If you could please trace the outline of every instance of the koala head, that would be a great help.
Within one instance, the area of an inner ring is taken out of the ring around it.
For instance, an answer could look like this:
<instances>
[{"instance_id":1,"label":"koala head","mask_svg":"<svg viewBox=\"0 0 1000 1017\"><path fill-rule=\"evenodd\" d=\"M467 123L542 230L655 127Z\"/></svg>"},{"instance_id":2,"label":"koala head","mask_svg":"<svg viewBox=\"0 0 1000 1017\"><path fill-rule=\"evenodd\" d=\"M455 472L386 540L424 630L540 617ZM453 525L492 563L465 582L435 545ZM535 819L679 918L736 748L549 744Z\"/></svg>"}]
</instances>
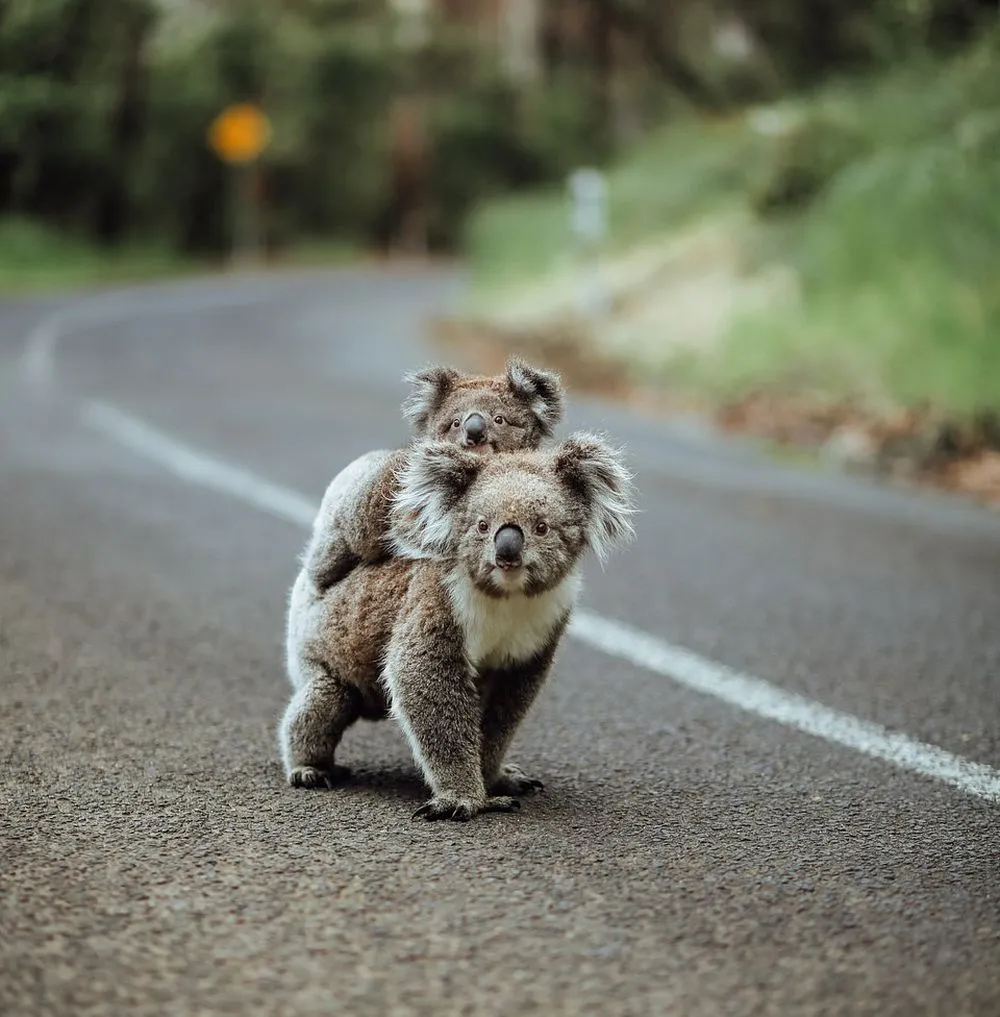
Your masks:
<instances>
[{"instance_id":1,"label":"koala head","mask_svg":"<svg viewBox=\"0 0 1000 1017\"><path fill-rule=\"evenodd\" d=\"M549 448L483 457L446 442L430 442L413 447L402 470L391 522L395 551L402 556L453 558L477 588L491 596L536 595L554 587L576 568L587 547L603 562L614 546L632 538L633 484L620 451L611 447L602 437L581 431Z\"/></svg>"},{"instance_id":2,"label":"koala head","mask_svg":"<svg viewBox=\"0 0 1000 1017\"><path fill-rule=\"evenodd\" d=\"M469 376L447 367L431 367L407 376L412 392L403 405L403 412L417 436L423 439L449 442L457 446L487 453L537 448L544 438L550 437L564 411L564 395L559 375L529 365L518 358L511 358L503 374L493 377Z\"/></svg>"}]
</instances>

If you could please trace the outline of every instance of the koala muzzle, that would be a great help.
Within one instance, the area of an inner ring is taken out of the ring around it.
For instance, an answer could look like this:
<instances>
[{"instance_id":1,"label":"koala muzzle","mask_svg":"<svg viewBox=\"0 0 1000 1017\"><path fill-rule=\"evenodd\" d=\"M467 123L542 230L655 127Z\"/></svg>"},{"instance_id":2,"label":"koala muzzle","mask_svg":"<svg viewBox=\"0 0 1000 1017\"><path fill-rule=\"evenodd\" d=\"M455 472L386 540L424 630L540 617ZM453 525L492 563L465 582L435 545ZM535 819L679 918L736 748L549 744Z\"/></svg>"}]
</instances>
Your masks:
<instances>
[{"instance_id":1,"label":"koala muzzle","mask_svg":"<svg viewBox=\"0 0 1000 1017\"><path fill-rule=\"evenodd\" d=\"M486 440L488 432L488 426L484 417L478 413L473 413L464 421L464 428L467 444L476 445L482 444Z\"/></svg>"},{"instance_id":2,"label":"koala muzzle","mask_svg":"<svg viewBox=\"0 0 1000 1017\"><path fill-rule=\"evenodd\" d=\"M494 539L495 549L495 559L498 566L502 568L518 567L521 563L524 540L522 531L519 527L512 525L507 525L500 528Z\"/></svg>"}]
</instances>

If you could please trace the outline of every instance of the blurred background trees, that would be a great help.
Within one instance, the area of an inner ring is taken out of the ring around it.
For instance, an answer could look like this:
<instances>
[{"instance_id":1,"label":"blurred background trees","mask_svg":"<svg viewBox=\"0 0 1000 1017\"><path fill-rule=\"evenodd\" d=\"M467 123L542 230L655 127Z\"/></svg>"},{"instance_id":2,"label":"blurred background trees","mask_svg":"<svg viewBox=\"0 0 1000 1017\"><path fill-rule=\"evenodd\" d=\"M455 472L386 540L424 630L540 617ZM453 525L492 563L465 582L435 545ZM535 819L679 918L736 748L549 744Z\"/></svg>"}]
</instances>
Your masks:
<instances>
[{"instance_id":1,"label":"blurred background trees","mask_svg":"<svg viewBox=\"0 0 1000 1017\"><path fill-rule=\"evenodd\" d=\"M108 246L154 236L179 252L222 253L231 241L226 169L205 143L209 123L229 102L257 101L271 118L274 134L258 172L267 247L272 251L312 238L339 238L360 243L455 250L471 207L488 196L555 181L581 162L601 163L654 127L693 110L723 116L733 108L770 100L839 74L855 74L958 46L997 13L995 0L534 0L0 0L0 215L34 218Z\"/></svg>"}]
</instances>

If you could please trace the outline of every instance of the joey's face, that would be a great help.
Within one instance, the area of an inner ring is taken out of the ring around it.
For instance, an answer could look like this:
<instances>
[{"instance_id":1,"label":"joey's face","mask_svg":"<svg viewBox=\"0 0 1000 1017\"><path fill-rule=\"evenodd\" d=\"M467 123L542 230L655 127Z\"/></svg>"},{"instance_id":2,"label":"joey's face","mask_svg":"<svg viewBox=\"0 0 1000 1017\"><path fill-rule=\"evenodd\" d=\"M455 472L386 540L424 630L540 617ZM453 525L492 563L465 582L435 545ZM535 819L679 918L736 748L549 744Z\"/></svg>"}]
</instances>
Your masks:
<instances>
[{"instance_id":1,"label":"joey's face","mask_svg":"<svg viewBox=\"0 0 1000 1017\"><path fill-rule=\"evenodd\" d=\"M567 576L581 556L586 540L584 513L544 471L525 468L514 471L486 470L463 512L458 557L475 586L487 595L500 598L516 594L533 596L551 589Z\"/></svg>"},{"instance_id":2,"label":"joey's face","mask_svg":"<svg viewBox=\"0 0 1000 1017\"><path fill-rule=\"evenodd\" d=\"M480 387L460 387L450 393L434 416L431 429L433 438L450 442L472 451L488 453L513 451L533 447L539 439L537 424L528 408L504 393L501 387L484 385Z\"/></svg>"}]
</instances>

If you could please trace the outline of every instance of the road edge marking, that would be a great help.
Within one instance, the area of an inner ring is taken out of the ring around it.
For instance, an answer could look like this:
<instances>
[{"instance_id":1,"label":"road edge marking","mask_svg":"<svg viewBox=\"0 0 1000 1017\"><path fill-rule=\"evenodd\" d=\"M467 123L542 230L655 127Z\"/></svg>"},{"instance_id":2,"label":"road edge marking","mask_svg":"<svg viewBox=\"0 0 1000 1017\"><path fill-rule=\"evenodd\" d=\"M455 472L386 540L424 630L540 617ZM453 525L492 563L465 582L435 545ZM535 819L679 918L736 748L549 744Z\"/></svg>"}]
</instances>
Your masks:
<instances>
[{"instance_id":1,"label":"road edge marking","mask_svg":"<svg viewBox=\"0 0 1000 1017\"><path fill-rule=\"evenodd\" d=\"M580 608L575 611L567 631L571 637L601 652L667 678L684 687L709 696L747 712L891 764L897 768L937 780L973 796L994 803L1000 803L1000 771L840 711L708 659L628 625ZM146 459L156 463L185 482L225 494L287 522L311 528L320 503L303 494L193 448L104 401L94 400L84 403L81 417L87 425Z\"/></svg>"},{"instance_id":2,"label":"road edge marking","mask_svg":"<svg viewBox=\"0 0 1000 1017\"><path fill-rule=\"evenodd\" d=\"M668 678L694 691L704 693L743 710L916 773L935 778L988 801L1000 802L1000 770L960 757L938 747L830 707L795 692L784 690L766 681L712 661L621 622L605 618L581 608L570 622L569 632L593 648Z\"/></svg>"},{"instance_id":3,"label":"road edge marking","mask_svg":"<svg viewBox=\"0 0 1000 1017\"><path fill-rule=\"evenodd\" d=\"M139 455L164 467L181 480L226 494L280 519L311 528L319 504L306 496L281 485L271 483L253 473L206 455L181 443L134 417L103 401L93 400L83 404L82 415L85 422Z\"/></svg>"}]
</instances>

